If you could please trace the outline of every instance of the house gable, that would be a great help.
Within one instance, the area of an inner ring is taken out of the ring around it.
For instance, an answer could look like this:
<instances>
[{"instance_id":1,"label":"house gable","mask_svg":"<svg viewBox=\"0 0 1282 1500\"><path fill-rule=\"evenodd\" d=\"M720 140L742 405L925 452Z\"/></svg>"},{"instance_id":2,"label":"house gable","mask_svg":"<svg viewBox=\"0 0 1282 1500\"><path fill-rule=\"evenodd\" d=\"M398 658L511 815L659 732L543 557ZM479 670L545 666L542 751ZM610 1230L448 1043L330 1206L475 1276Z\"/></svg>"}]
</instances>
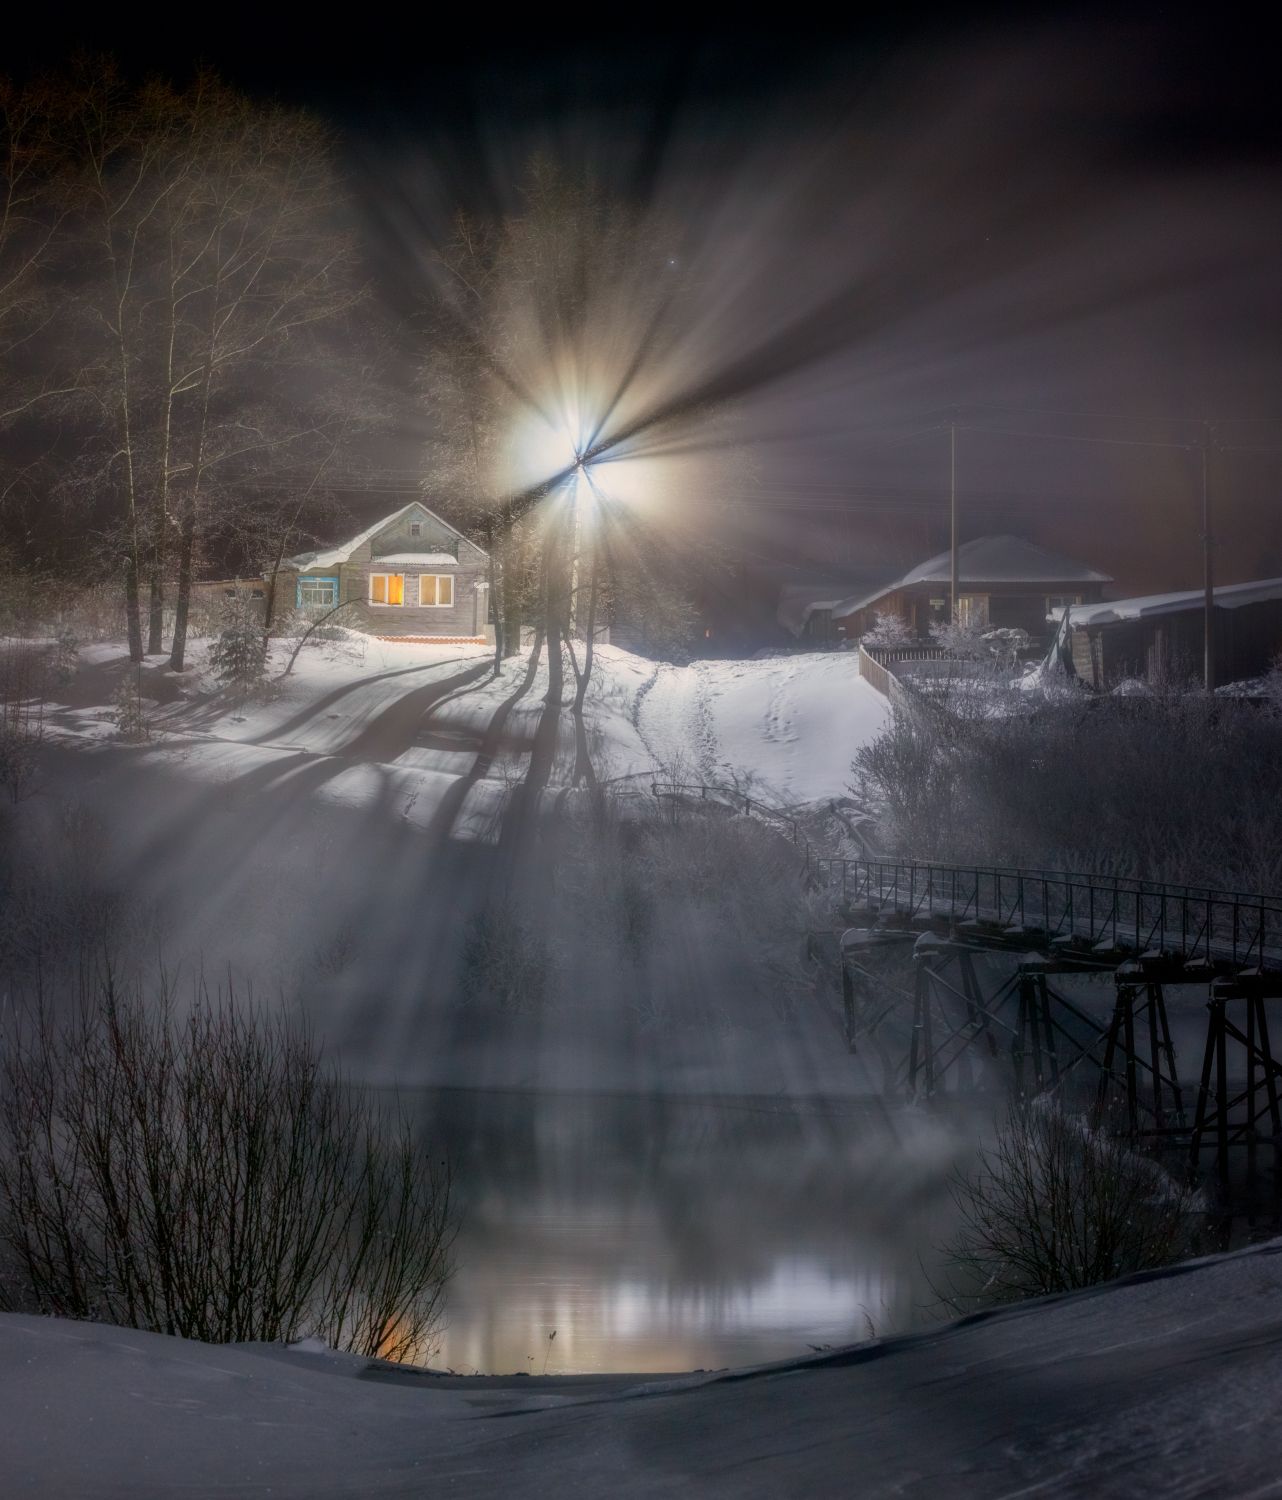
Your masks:
<instances>
[{"instance_id":1,"label":"house gable","mask_svg":"<svg viewBox=\"0 0 1282 1500\"><path fill-rule=\"evenodd\" d=\"M458 556L459 544L466 541L460 533L420 503L415 502L391 518L368 542L370 560L391 555L429 554ZM360 560L359 555L352 555L351 562Z\"/></svg>"},{"instance_id":2,"label":"house gable","mask_svg":"<svg viewBox=\"0 0 1282 1500\"><path fill-rule=\"evenodd\" d=\"M347 564L367 564L381 555L418 553L439 555L448 553L460 562L484 563L489 556L420 501L414 501L384 517L345 542L331 548L297 554L289 559L285 566L304 572L322 572Z\"/></svg>"}]
</instances>

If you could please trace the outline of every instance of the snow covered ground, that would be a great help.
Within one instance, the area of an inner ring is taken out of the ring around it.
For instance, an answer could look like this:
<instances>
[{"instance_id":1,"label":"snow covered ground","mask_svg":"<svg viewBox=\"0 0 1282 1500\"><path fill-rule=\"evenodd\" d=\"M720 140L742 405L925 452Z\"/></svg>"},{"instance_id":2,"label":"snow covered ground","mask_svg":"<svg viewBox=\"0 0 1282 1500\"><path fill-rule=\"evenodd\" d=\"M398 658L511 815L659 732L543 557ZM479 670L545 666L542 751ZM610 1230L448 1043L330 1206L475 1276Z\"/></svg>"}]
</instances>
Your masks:
<instances>
[{"instance_id":1,"label":"snow covered ground","mask_svg":"<svg viewBox=\"0 0 1282 1500\"><path fill-rule=\"evenodd\" d=\"M347 761L317 791L324 799L355 807L390 797L410 822L431 822L451 784L464 777L470 786L452 824L455 837L483 836L504 793L526 775L541 732L551 740L547 786L568 785L576 765L575 729L570 714L545 715L546 666L531 674L523 657L508 661L496 677L487 648L398 644L355 635L350 642L309 645L265 700L233 704L196 670L177 681L156 661L141 674L141 692L163 699L152 711L153 742L136 753L214 780L291 758L330 756ZM793 806L845 795L855 751L881 730L888 705L858 674L856 658L846 654L813 654L761 660L699 661L685 667L657 664L608 645L601 650L586 708L587 751L601 780L658 772L678 779L728 782L751 789L763 799ZM100 644L86 649L76 682L48 717L51 733L74 741L111 739L109 704L126 666L122 647ZM277 646L276 670L283 666L283 647Z\"/></svg>"},{"instance_id":2,"label":"snow covered ground","mask_svg":"<svg viewBox=\"0 0 1282 1500\"><path fill-rule=\"evenodd\" d=\"M851 763L855 750L880 732L888 715L888 703L859 675L857 656L846 653L815 653L755 660L701 661L685 667L662 665L652 670L651 686L642 688L637 727L648 750L661 764L685 760L701 778L717 781L750 782L784 805L798 805L842 795L851 781ZM616 677L637 660L617 651L609 657L609 672Z\"/></svg>"},{"instance_id":3,"label":"snow covered ground","mask_svg":"<svg viewBox=\"0 0 1282 1500\"><path fill-rule=\"evenodd\" d=\"M1065 1297L1041 1300L930 1330L749 1370L638 1381L629 1377L450 1377L334 1354L314 1347L212 1346L121 1329L9 1315L0 1317L0 1467L6 1496L130 1500L173 1497L559 1496L693 1496L745 1500L851 1495L874 1497L1258 1497L1282 1495L1282 1442L1276 1418L1282 1366L1282 1241Z\"/></svg>"}]
</instances>

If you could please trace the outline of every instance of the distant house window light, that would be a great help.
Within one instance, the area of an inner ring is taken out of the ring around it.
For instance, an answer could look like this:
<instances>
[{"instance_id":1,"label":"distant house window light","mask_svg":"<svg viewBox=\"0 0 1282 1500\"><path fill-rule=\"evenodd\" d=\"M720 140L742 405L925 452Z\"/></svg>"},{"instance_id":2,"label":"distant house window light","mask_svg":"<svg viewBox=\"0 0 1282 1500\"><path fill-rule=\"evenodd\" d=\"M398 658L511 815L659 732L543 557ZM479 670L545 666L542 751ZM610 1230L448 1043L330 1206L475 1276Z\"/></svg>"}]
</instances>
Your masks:
<instances>
[{"instance_id":1,"label":"distant house window light","mask_svg":"<svg viewBox=\"0 0 1282 1500\"><path fill-rule=\"evenodd\" d=\"M370 578L370 603L374 605L387 606L402 606L404 602L404 574L371 573Z\"/></svg>"}]
</instances>

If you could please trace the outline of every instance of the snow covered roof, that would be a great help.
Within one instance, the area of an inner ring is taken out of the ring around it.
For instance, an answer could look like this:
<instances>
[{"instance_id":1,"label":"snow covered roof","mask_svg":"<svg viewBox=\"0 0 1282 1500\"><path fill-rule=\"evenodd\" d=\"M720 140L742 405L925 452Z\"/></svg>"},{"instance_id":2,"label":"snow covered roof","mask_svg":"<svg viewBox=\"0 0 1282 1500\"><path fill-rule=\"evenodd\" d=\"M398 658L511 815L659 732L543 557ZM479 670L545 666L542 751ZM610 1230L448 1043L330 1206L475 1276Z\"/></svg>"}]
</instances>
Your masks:
<instances>
[{"instance_id":1,"label":"snow covered roof","mask_svg":"<svg viewBox=\"0 0 1282 1500\"><path fill-rule=\"evenodd\" d=\"M456 536L462 537L462 533L429 509L421 502L416 500L383 517L353 537L337 546L326 550L302 552L287 559L283 566L300 570L335 566L350 560L352 553L411 510L418 509Z\"/></svg>"},{"instance_id":2,"label":"snow covered roof","mask_svg":"<svg viewBox=\"0 0 1282 1500\"><path fill-rule=\"evenodd\" d=\"M1084 564L1019 537L1005 534L978 538L958 547L959 581L963 583L1000 582L1048 584L1105 583L1112 581L1110 576ZM923 583L949 583L951 575L951 553L945 551L915 567L901 577L869 593L841 601L834 612L842 615L855 612L896 589Z\"/></svg>"},{"instance_id":3,"label":"snow covered roof","mask_svg":"<svg viewBox=\"0 0 1282 1500\"><path fill-rule=\"evenodd\" d=\"M444 553L406 552L382 555L373 559L371 566L375 565L390 564L399 566L408 565L439 566L444 565L457 566L457 560L452 554Z\"/></svg>"},{"instance_id":4,"label":"snow covered roof","mask_svg":"<svg viewBox=\"0 0 1282 1500\"><path fill-rule=\"evenodd\" d=\"M841 602L842 592L840 584L804 584L785 585L781 590L776 613L777 622L797 636L801 635L810 616L816 610L833 609Z\"/></svg>"},{"instance_id":5,"label":"snow covered roof","mask_svg":"<svg viewBox=\"0 0 1282 1500\"><path fill-rule=\"evenodd\" d=\"M1178 613L1201 607L1205 591L1197 589L1073 607L1070 613L1070 622L1075 627L1095 626ZM1214 600L1217 607L1231 609L1282 598L1282 577L1238 584L1221 586L1214 589Z\"/></svg>"}]
</instances>

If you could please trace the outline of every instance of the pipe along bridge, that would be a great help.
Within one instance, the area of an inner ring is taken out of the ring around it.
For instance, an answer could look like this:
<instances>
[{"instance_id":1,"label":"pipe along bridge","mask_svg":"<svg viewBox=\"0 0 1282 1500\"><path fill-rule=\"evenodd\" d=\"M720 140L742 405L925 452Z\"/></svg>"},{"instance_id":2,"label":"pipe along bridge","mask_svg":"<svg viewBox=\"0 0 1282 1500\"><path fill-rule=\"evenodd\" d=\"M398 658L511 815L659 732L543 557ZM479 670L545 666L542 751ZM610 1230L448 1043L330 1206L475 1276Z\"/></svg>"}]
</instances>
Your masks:
<instances>
[{"instance_id":1,"label":"pipe along bridge","mask_svg":"<svg viewBox=\"0 0 1282 1500\"><path fill-rule=\"evenodd\" d=\"M1270 1005L1282 999L1282 899L1208 889L1035 870L984 868L808 855L810 878L836 896L846 931L811 935L811 956L839 969L847 1045L852 1050L879 998L878 951L909 948L913 970L912 1025L897 1079L918 1096L972 1083L977 1072L999 1068L1023 1091L1086 1086L1093 1090L1093 1118L1136 1139L1184 1150L1195 1170L1210 1149L1221 1187L1228 1183L1230 1147L1245 1148L1249 1180L1255 1178L1260 1147L1274 1151L1275 1188L1282 1180L1282 1068L1270 1049ZM1169 989L1199 986L1207 996L1200 1076L1194 1088L1180 1075L1168 1011ZM1062 992L1064 975L1112 976L1115 995L1107 1021Z\"/></svg>"}]
</instances>

